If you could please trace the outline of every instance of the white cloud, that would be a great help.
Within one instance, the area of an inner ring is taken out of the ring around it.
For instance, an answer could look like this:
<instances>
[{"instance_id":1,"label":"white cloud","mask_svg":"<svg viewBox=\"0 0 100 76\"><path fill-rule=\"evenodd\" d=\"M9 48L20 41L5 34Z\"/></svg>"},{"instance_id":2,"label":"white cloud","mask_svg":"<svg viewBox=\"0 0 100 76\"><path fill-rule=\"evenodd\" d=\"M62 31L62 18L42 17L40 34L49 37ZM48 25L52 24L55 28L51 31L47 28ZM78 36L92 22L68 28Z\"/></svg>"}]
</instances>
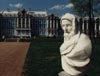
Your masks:
<instances>
[{"instance_id":1,"label":"white cloud","mask_svg":"<svg viewBox=\"0 0 100 76\"><path fill-rule=\"evenodd\" d=\"M55 9L58 10L65 9L74 7L75 6L71 3L70 3L66 5L55 5L49 9L53 10Z\"/></svg>"},{"instance_id":2,"label":"white cloud","mask_svg":"<svg viewBox=\"0 0 100 76\"><path fill-rule=\"evenodd\" d=\"M13 7L13 4L9 4L10 7Z\"/></svg>"},{"instance_id":3,"label":"white cloud","mask_svg":"<svg viewBox=\"0 0 100 76\"><path fill-rule=\"evenodd\" d=\"M14 4L9 4L10 7L20 8L24 5L21 3L18 3Z\"/></svg>"},{"instance_id":4,"label":"white cloud","mask_svg":"<svg viewBox=\"0 0 100 76\"><path fill-rule=\"evenodd\" d=\"M56 9L63 9L64 7L64 5L56 5L50 8L51 10Z\"/></svg>"},{"instance_id":5,"label":"white cloud","mask_svg":"<svg viewBox=\"0 0 100 76\"><path fill-rule=\"evenodd\" d=\"M75 6L71 3L70 3L66 5L65 4L65 8L71 8Z\"/></svg>"}]
</instances>

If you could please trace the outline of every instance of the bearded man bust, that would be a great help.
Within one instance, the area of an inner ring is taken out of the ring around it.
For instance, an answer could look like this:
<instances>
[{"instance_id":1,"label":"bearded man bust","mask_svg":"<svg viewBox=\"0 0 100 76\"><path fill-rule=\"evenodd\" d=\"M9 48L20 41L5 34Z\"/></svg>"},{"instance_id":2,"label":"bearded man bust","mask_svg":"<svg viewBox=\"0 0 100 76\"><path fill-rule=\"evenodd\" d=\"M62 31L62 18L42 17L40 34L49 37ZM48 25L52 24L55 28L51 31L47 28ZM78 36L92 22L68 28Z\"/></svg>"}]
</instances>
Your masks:
<instances>
[{"instance_id":1,"label":"bearded man bust","mask_svg":"<svg viewBox=\"0 0 100 76\"><path fill-rule=\"evenodd\" d=\"M61 46L60 49L61 59L62 69L65 70L61 72L57 75L62 76L87 76L87 72L90 61L92 49L92 44L90 38L85 34L80 32L76 24L76 16L72 14L68 13L67 13L61 17L61 27L64 32L64 41Z\"/></svg>"}]
</instances>

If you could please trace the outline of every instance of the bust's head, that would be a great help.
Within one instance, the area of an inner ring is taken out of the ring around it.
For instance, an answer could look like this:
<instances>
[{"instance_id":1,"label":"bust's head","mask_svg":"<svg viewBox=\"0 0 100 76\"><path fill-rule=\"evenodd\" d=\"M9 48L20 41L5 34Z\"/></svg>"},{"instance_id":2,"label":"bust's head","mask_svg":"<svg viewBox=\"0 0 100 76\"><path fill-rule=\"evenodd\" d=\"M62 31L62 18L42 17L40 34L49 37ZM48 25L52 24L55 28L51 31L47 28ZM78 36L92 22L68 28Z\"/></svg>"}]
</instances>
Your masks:
<instances>
[{"instance_id":1,"label":"bust's head","mask_svg":"<svg viewBox=\"0 0 100 76\"><path fill-rule=\"evenodd\" d=\"M72 32L75 32L75 28L76 30L75 25L75 18L76 18L73 14L67 13L61 17L61 23L62 31L63 29L64 33L68 33L68 34Z\"/></svg>"}]
</instances>

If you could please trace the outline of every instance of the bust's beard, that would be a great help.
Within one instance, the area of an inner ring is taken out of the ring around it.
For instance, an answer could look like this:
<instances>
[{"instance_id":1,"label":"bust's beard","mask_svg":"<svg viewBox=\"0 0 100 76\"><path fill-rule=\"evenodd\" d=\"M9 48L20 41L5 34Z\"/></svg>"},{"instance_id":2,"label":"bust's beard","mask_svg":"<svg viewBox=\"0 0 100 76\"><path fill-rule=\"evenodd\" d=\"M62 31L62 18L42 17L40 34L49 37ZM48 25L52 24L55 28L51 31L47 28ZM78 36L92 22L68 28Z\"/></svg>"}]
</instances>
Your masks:
<instances>
[{"instance_id":1,"label":"bust's beard","mask_svg":"<svg viewBox=\"0 0 100 76\"><path fill-rule=\"evenodd\" d=\"M71 40L69 39L75 35L75 32L73 31L69 33L64 33L64 41L69 40Z\"/></svg>"}]
</instances>

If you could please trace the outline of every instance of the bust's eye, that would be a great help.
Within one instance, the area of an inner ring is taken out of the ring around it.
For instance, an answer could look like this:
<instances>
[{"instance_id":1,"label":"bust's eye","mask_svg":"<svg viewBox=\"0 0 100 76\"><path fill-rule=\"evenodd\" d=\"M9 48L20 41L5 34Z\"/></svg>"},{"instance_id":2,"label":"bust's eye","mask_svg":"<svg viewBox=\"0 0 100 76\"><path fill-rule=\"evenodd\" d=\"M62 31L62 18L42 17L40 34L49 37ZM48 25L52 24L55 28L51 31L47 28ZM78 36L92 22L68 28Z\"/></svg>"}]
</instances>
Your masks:
<instances>
[{"instance_id":1,"label":"bust's eye","mask_svg":"<svg viewBox=\"0 0 100 76\"><path fill-rule=\"evenodd\" d=\"M67 28L69 26L73 26L70 24L66 24Z\"/></svg>"},{"instance_id":2,"label":"bust's eye","mask_svg":"<svg viewBox=\"0 0 100 76\"><path fill-rule=\"evenodd\" d=\"M62 25L62 27L66 26L67 25Z\"/></svg>"}]
</instances>

